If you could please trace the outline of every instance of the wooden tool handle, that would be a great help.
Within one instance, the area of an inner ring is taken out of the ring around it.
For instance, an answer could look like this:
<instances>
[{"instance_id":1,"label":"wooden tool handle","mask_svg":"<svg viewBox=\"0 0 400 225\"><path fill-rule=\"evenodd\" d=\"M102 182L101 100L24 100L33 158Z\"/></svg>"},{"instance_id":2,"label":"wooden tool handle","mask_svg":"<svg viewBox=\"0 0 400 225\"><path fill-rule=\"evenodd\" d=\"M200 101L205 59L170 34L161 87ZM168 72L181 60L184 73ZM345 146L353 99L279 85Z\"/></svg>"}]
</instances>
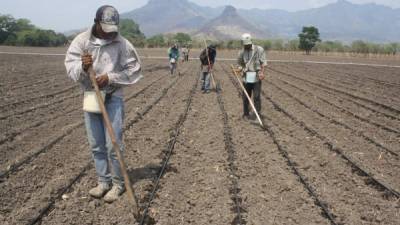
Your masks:
<instances>
[{"instance_id":1,"label":"wooden tool handle","mask_svg":"<svg viewBox=\"0 0 400 225\"><path fill-rule=\"evenodd\" d=\"M116 151L117 158L120 164L122 173L124 178L126 188L129 200L131 201L133 205L132 210L133 208L134 216L139 219L140 214L139 210L132 186L127 172L126 165L123 159L120 151L120 147L117 142L116 139L114 130L107 111L104 104L104 100L100 92L100 90L96 80L96 76L95 72L92 67L89 67L88 72L93 86L94 86L97 98L101 112L102 113L104 122L105 122L106 128L110 136L113 146L115 153Z\"/></svg>"}]
</instances>

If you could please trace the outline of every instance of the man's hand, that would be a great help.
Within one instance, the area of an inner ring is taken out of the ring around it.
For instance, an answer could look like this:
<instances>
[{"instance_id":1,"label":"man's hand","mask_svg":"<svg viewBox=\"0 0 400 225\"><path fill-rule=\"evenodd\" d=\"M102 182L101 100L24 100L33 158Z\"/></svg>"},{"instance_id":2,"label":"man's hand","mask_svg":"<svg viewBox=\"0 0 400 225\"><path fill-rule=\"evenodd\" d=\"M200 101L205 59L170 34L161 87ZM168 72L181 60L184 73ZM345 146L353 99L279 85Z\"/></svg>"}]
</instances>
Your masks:
<instances>
[{"instance_id":1,"label":"man's hand","mask_svg":"<svg viewBox=\"0 0 400 225\"><path fill-rule=\"evenodd\" d=\"M234 68L234 71L239 74L242 74L243 77L243 68L241 66L237 66L239 67Z\"/></svg>"},{"instance_id":2,"label":"man's hand","mask_svg":"<svg viewBox=\"0 0 400 225\"><path fill-rule=\"evenodd\" d=\"M108 86L109 80L108 75L106 74L104 75L103 75L96 77L97 85L98 83L99 88L102 88L106 86L107 84Z\"/></svg>"},{"instance_id":3,"label":"man's hand","mask_svg":"<svg viewBox=\"0 0 400 225\"><path fill-rule=\"evenodd\" d=\"M82 67L86 73L87 71L88 70L91 65L92 67L93 62L92 55L86 52L81 56L82 63Z\"/></svg>"},{"instance_id":4,"label":"man's hand","mask_svg":"<svg viewBox=\"0 0 400 225\"><path fill-rule=\"evenodd\" d=\"M259 74L259 78L260 80L264 80L265 78L264 70L260 70Z\"/></svg>"}]
</instances>

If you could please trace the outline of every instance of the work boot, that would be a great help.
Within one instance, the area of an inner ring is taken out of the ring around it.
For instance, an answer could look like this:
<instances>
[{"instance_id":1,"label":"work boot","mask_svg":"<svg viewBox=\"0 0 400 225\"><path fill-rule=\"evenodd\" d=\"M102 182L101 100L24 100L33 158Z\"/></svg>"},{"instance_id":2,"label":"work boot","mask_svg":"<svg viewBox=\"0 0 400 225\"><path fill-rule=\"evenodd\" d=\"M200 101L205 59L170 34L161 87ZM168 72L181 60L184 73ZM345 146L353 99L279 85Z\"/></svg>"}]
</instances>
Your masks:
<instances>
[{"instance_id":1,"label":"work boot","mask_svg":"<svg viewBox=\"0 0 400 225\"><path fill-rule=\"evenodd\" d=\"M111 203L117 200L121 194L122 195L125 191L125 187L123 186L117 185L113 185L112 189L104 196L104 201L108 203Z\"/></svg>"},{"instance_id":2,"label":"work boot","mask_svg":"<svg viewBox=\"0 0 400 225\"><path fill-rule=\"evenodd\" d=\"M90 195L95 198L100 198L104 196L111 188L109 184L105 183L101 183L99 184L94 188L92 188L89 192Z\"/></svg>"}]
</instances>

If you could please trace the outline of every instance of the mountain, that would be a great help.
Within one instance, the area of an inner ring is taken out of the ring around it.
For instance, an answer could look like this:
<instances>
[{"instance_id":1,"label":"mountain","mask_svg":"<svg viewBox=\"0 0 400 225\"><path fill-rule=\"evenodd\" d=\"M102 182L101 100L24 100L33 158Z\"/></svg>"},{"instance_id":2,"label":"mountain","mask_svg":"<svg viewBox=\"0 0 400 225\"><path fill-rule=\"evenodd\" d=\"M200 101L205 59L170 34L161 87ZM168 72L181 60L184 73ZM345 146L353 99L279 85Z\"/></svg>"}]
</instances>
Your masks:
<instances>
[{"instance_id":1,"label":"mountain","mask_svg":"<svg viewBox=\"0 0 400 225\"><path fill-rule=\"evenodd\" d=\"M322 40L338 40L348 42L359 39L368 41L383 42L400 41L400 10L372 3L366 4L354 4L344 0L340 0L322 7L294 12L289 12L282 10L242 9L237 10L232 7L225 7L213 8L200 6L187 0L149 0L148 4L142 7L121 15L122 18L130 18L139 23L142 31L148 36L160 33L186 32L199 36L214 37L220 39L238 38L242 32L249 32L258 37L296 38L303 26L315 26L319 29Z\"/></svg>"},{"instance_id":2,"label":"mountain","mask_svg":"<svg viewBox=\"0 0 400 225\"><path fill-rule=\"evenodd\" d=\"M232 39L236 39L244 33L250 33L256 38L268 38L267 32L260 29L246 20L238 14L237 10L232 6L226 6L222 14L204 25L200 30L194 33L195 36L200 37L207 37L208 39L227 40Z\"/></svg>"},{"instance_id":3,"label":"mountain","mask_svg":"<svg viewBox=\"0 0 400 225\"><path fill-rule=\"evenodd\" d=\"M288 12L280 10L240 10L239 13L245 18L256 24L260 24L263 29L269 28L271 32L281 37L294 38L301 30L302 26L314 26L318 28L321 34L322 40L332 40L351 41L360 39L369 41L384 42L396 41L400 40L400 9L396 9L372 3L368 4L356 4L343 0L338 0L337 2L318 8L294 12Z\"/></svg>"},{"instance_id":4,"label":"mountain","mask_svg":"<svg viewBox=\"0 0 400 225\"><path fill-rule=\"evenodd\" d=\"M132 19L139 24L142 31L146 36L150 36L161 33L168 33L182 31L186 32L190 31L194 31L206 24L209 19L217 16L222 12L222 8L203 7L188 1L189 0L149 0L149 2L144 6L127 13L122 14L120 18L128 18Z\"/></svg>"}]
</instances>

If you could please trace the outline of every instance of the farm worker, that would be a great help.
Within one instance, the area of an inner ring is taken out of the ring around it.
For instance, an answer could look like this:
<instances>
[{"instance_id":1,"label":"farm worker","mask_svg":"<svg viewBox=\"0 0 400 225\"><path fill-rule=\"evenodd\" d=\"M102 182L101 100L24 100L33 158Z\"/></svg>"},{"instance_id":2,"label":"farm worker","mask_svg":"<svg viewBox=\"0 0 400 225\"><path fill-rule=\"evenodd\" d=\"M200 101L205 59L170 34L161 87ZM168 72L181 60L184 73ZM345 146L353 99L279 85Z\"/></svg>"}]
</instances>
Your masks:
<instances>
[{"instance_id":1,"label":"farm worker","mask_svg":"<svg viewBox=\"0 0 400 225\"><path fill-rule=\"evenodd\" d=\"M168 53L170 65L170 70L172 76L175 70L176 70L177 64L178 61L180 56L178 47L175 43L171 48L168 49Z\"/></svg>"},{"instance_id":2,"label":"farm worker","mask_svg":"<svg viewBox=\"0 0 400 225\"><path fill-rule=\"evenodd\" d=\"M189 55L189 50L187 46L184 46L182 49L182 53L183 57L182 61L188 61Z\"/></svg>"},{"instance_id":3,"label":"farm worker","mask_svg":"<svg viewBox=\"0 0 400 225\"><path fill-rule=\"evenodd\" d=\"M125 190L123 177L121 173L121 168L101 114L101 112L93 112L85 111L86 98L86 94L94 91L88 73L88 69L92 66L97 76L97 83L104 94L105 92L105 106L110 118L118 143L123 152L123 145L122 141L123 135L124 106L123 95L123 86L127 85L131 85L137 82L142 78L141 71L141 63L137 53L132 44L119 34L119 14L115 8L108 5L104 5L97 10L93 26L88 30L78 35L72 42L66 54L65 64L68 76L75 82L79 82L85 95L84 102L84 118L88 140L91 149L98 178L98 185L89 191L90 195L97 198L104 197L105 201L110 203L116 200Z\"/></svg>"},{"instance_id":4,"label":"farm worker","mask_svg":"<svg viewBox=\"0 0 400 225\"><path fill-rule=\"evenodd\" d=\"M215 62L216 56L216 46L211 44L212 45L207 46L207 48L202 51L199 58L200 58L202 73L202 86L201 90L205 93L209 93L210 91L210 73L212 73L212 70Z\"/></svg>"},{"instance_id":5,"label":"farm worker","mask_svg":"<svg viewBox=\"0 0 400 225\"><path fill-rule=\"evenodd\" d=\"M239 52L238 60L239 68L242 72L244 86L249 96L253 95L254 103L256 109L258 113L260 113L261 107L261 97L260 99L261 91L261 82L265 77L264 73L264 69L267 64L265 50L260 46L253 44L251 35L247 33L242 35L241 41L244 48ZM249 119L249 102L244 93L243 96L243 119Z\"/></svg>"}]
</instances>

